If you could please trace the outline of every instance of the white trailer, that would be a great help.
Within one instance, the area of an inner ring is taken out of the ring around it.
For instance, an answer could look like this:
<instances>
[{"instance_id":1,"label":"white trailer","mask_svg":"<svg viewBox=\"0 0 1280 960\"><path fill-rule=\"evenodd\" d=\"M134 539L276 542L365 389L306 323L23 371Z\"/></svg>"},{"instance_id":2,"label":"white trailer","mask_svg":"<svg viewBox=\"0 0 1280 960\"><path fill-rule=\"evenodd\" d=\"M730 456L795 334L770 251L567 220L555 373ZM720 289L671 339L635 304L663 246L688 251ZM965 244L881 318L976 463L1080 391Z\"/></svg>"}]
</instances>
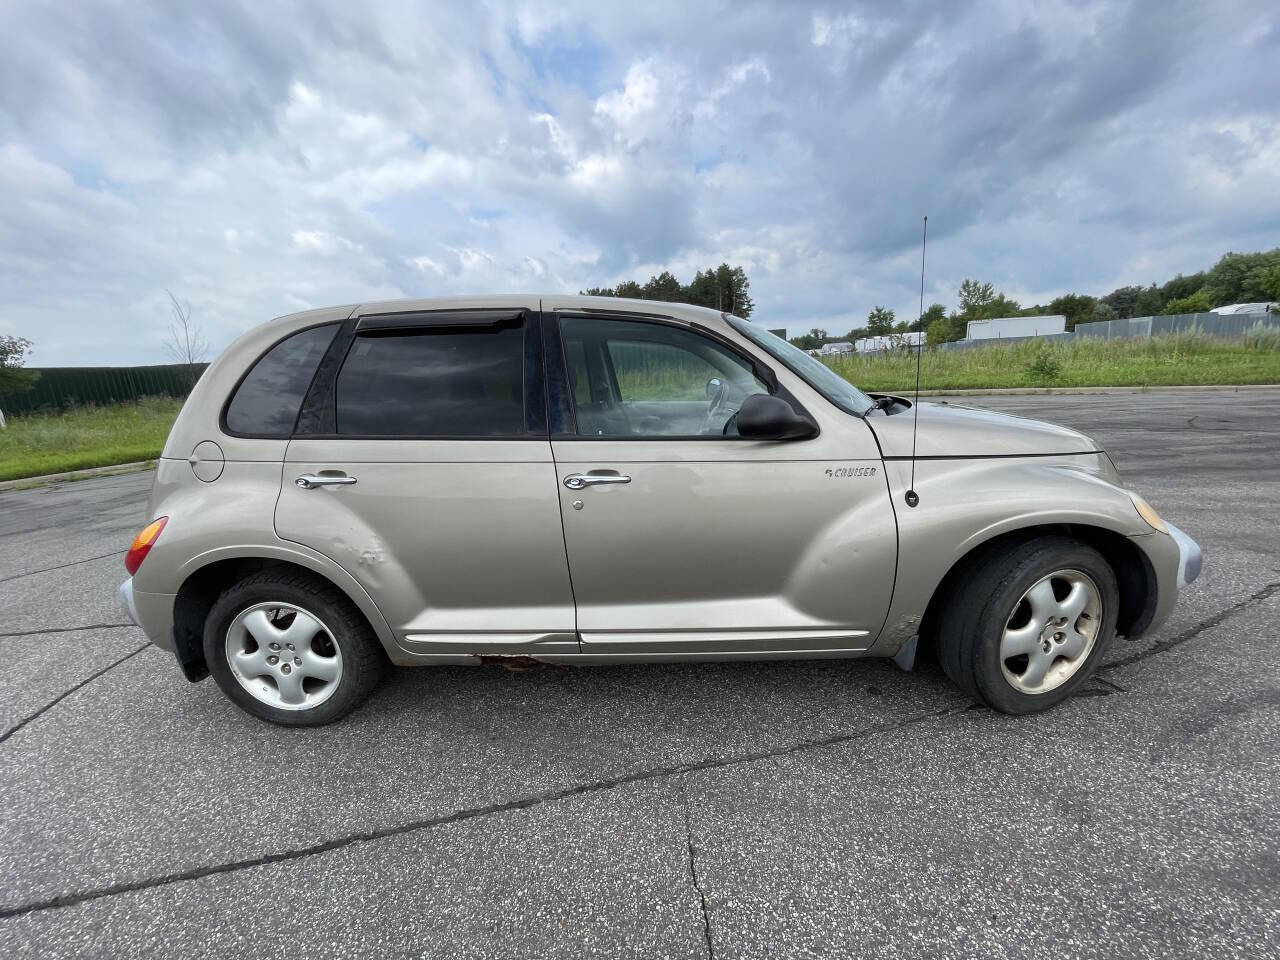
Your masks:
<instances>
[{"instance_id":1,"label":"white trailer","mask_svg":"<svg viewBox=\"0 0 1280 960\"><path fill-rule=\"evenodd\" d=\"M1036 316L1001 318L986 320L969 321L967 325L966 340L997 339L1015 337L1031 337L1065 333L1066 318L1062 315L1042 315Z\"/></svg>"}]
</instances>

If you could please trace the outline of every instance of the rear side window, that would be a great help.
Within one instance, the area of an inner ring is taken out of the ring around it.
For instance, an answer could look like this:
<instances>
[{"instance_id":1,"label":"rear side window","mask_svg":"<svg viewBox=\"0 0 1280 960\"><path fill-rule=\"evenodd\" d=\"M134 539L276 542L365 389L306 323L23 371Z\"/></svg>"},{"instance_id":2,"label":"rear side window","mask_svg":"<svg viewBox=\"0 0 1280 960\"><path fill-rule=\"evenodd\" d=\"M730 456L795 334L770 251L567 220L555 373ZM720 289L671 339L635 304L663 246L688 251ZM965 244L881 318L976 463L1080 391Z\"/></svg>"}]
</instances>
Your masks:
<instances>
[{"instance_id":1,"label":"rear side window","mask_svg":"<svg viewBox=\"0 0 1280 960\"><path fill-rule=\"evenodd\" d=\"M356 336L336 381L336 429L341 435L457 438L525 436L524 331L521 323L507 326L460 329L456 327L407 333L375 333Z\"/></svg>"},{"instance_id":2,"label":"rear side window","mask_svg":"<svg viewBox=\"0 0 1280 960\"><path fill-rule=\"evenodd\" d=\"M293 432L301 404L323 355L337 332L339 324L329 324L304 330L278 343L259 359L241 382L226 409L225 422L230 433L287 439Z\"/></svg>"}]
</instances>

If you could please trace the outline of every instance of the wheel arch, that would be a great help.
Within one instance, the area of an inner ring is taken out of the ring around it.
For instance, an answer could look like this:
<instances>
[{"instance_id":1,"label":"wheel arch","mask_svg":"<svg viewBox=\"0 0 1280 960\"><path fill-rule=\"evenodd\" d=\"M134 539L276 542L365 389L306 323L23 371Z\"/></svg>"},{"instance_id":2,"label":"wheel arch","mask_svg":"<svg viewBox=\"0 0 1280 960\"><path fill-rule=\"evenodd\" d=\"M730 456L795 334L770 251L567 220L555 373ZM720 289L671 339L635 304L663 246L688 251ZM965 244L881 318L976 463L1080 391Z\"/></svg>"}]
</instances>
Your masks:
<instances>
[{"instance_id":1,"label":"wheel arch","mask_svg":"<svg viewBox=\"0 0 1280 960\"><path fill-rule=\"evenodd\" d=\"M934 590L921 621L919 638L926 648L934 647L940 611L955 590L961 587L969 570L992 554L1006 551L1015 545L1046 536L1066 537L1089 545L1101 554L1115 574L1120 597L1120 608L1117 614L1116 634L1120 636L1138 636L1149 625L1155 613L1158 591L1156 573L1147 555L1126 536L1104 527L1081 523L1044 523L1001 532L974 545L952 565Z\"/></svg>"},{"instance_id":2,"label":"wheel arch","mask_svg":"<svg viewBox=\"0 0 1280 960\"><path fill-rule=\"evenodd\" d=\"M203 631L209 612L220 595L233 584L255 573L270 569L304 573L336 589L352 601L364 617L388 654L394 649L394 636L388 624L367 592L342 569L295 550L266 547L251 549L213 551L192 560L181 571L182 581L174 600L173 637L175 654L186 678L194 683L210 675L203 653Z\"/></svg>"}]
</instances>

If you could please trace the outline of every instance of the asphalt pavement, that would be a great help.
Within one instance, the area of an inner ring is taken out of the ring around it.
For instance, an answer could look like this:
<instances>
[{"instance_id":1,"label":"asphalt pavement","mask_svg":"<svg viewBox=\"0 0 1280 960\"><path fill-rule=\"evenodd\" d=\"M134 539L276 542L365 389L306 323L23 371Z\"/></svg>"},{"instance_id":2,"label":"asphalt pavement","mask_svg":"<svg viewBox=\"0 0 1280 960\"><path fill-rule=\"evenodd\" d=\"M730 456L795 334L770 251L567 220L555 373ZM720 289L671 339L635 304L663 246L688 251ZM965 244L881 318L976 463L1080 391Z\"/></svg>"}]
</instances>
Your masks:
<instances>
[{"instance_id":1,"label":"asphalt pavement","mask_svg":"<svg viewBox=\"0 0 1280 960\"><path fill-rule=\"evenodd\" d=\"M496 667L398 670L366 706L338 725L312 730L279 729L242 714L209 682L193 685L116 610L124 547L143 522L149 472L0 494L0 956L13 957L549 957L1280 957L1280 391L952 398L1084 429L1106 445L1126 482L1206 547L1206 569L1156 635L1112 645L1106 665L1078 697L1041 716L1012 719L975 706L931 667L908 674L883 661L848 661L585 668L509 673Z\"/></svg>"}]
</instances>

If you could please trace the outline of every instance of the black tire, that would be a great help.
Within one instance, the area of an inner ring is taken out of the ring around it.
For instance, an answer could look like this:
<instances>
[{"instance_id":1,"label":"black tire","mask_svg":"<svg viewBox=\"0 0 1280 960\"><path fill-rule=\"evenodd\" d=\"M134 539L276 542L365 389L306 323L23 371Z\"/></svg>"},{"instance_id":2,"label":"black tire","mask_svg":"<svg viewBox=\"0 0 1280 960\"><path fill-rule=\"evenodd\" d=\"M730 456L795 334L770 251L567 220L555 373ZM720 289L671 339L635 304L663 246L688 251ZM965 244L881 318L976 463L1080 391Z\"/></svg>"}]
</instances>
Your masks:
<instances>
[{"instance_id":1,"label":"black tire","mask_svg":"<svg viewBox=\"0 0 1280 960\"><path fill-rule=\"evenodd\" d=\"M971 573L954 587L950 597L941 607L937 630L937 655L944 672L960 688L984 704L1003 713L1021 715L1045 710L1072 696L1092 675L1114 636L1120 597L1115 574L1108 562L1092 547L1067 537L1047 536L990 548L977 556ZM1053 689L1031 694L1015 687L1005 676L1000 653L1001 637L1024 594L1041 579L1059 570L1080 571L1094 582L1101 602L1098 631L1089 652L1074 674Z\"/></svg>"},{"instance_id":2,"label":"black tire","mask_svg":"<svg viewBox=\"0 0 1280 960\"><path fill-rule=\"evenodd\" d=\"M265 570L230 586L214 604L206 621L203 639L204 654L211 674L225 695L248 713L283 726L319 726L340 719L361 703L379 685L388 660L375 634L358 608L341 591L306 573ZM233 673L227 659L227 632L239 614L255 604L288 603L311 613L323 623L341 654L341 672L334 691L321 703L308 709L284 709L262 702L247 691Z\"/></svg>"}]
</instances>

